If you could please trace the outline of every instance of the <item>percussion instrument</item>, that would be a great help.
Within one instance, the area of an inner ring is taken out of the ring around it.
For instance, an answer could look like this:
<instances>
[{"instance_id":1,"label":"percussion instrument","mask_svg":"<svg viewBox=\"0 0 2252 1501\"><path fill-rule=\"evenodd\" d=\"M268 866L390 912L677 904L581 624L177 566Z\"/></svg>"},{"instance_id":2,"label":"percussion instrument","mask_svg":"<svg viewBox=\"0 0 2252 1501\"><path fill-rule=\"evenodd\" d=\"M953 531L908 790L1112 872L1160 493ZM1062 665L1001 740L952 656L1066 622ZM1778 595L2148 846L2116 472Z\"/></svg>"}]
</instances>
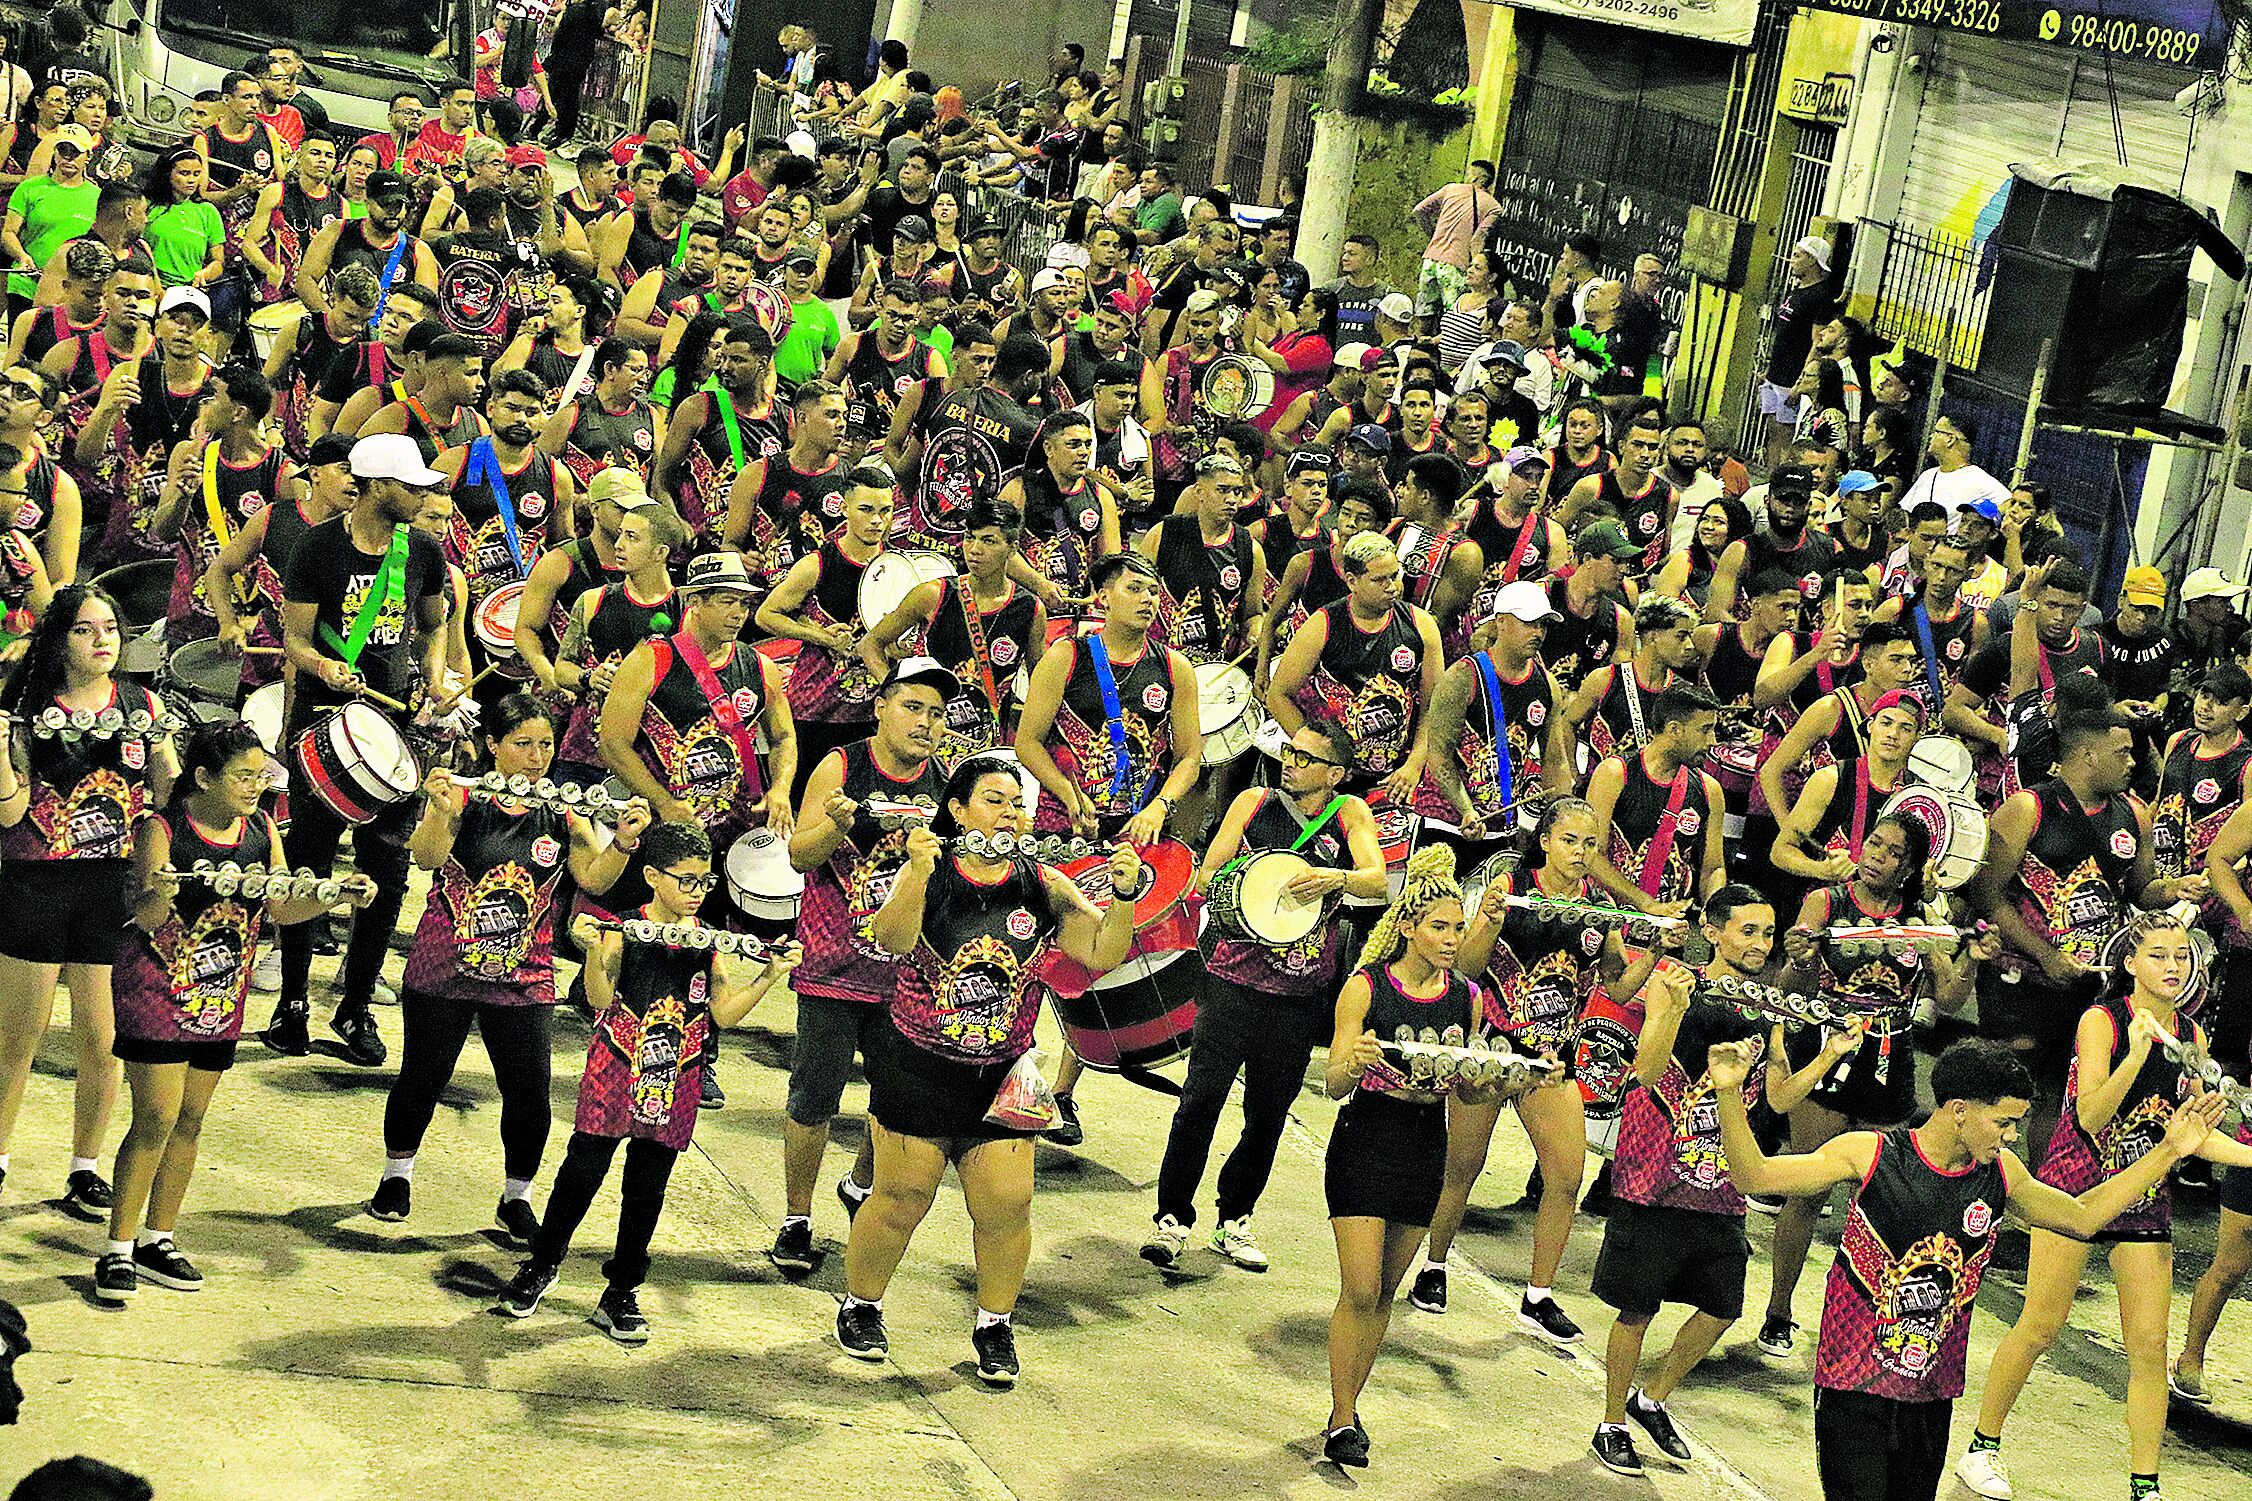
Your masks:
<instances>
[{"instance_id":1,"label":"percussion instrument","mask_svg":"<svg viewBox=\"0 0 2252 1501\"><path fill-rule=\"evenodd\" d=\"M293 327L303 319L307 310L300 300L294 298L261 307L250 313L246 319L262 369L277 341L285 331Z\"/></svg>"},{"instance_id":2,"label":"percussion instrument","mask_svg":"<svg viewBox=\"0 0 2252 1501\"><path fill-rule=\"evenodd\" d=\"M1504 905L1531 912L1536 921L1583 927L1616 928L1638 941L1646 941L1658 931L1682 927L1684 918L1652 915L1628 908L1550 897L1534 892L1511 894L1502 898Z\"/></svg>"},{"instance_id":3,"label":"percussion instrument","mask_svg":"<svg viewBox=\"0 0 2252 1501\"><path fill-rule=\"evenodd\" d=\"M591 817L616 822L633 796L615 797L606 785L583 786L517 774L510 776L492 772L476 777L453 775L449 779L472 796L487 800L507 799L521 804L583 813Z\"/></svg>"},{"instance_id":4,"label":"percussion instrument","mask_svg":"<svg viewBox=\"0 0 2252 1501\"><path fill-rule=\"evenodd\" d=\"M1221 421L1249 421L1263 414L1273 403L1275 392L1274 371L1263 362L1244 354L1227 354L1208 362L1199 380L1197 406Z\"/></svg>"},{"instance_id":5,"label":"percussion instrument","mask_svg":"<svg viewBox=\"0 0 2252 1501\"><path fill-rule=\"evenodd\" d=\"M1274 718L1269 717L1262 720L1255 730L1253 740L1254 748L1263 761L1257 779L1260 785L1280 788L1281 784L1281 756L1291 737Z\"/></svg>"},{"instance_id":6,"label":"percussion instrument","mask_svg":"<svg viewBox=\"0 0 2252 1501\"><path fill-rule=\"evenodd\" d=\"M793 665L804 643L796 638L773 637L756 643L752 649L774 663L782 690L786 693ZM767 749L762 738L760 748ZM764 736L763 724L758 734Z\"/></svg>"},{"instance_id":7,"label":"percussion instrument","mask_svg":"<svg viewBox=\"0 0 2252 1501\"><path fill-rule=\"evenodd\" d=\"M1903 787L1887 799L1880 810L1880 818L1898 814L1915 820L1931 834L1931 864L1936 871L1936 883L1942 891L1953 891L1964 885L1981 868L1986 855L1988 828L1984 812L1968 794L1937 787L1920 785Z\"/></svg>"},{"instance_id":8,"label":"percussion instrument","mask_svg":"<svg viewBox=\"0 0 2252 1501\"><path fill-rule=\"evenodd\" d=\"M159 672L165 664L163 641L175 568L173 560L155 557L124 564L96 576L92 583L115 599L120 615L119 626L124 642L117 669L125 675L144 676Z\"/></svg>"},{"instance_id":9,"label":"percussion instrument","mask_svg":"<svg viewBox=\"0 0 2252 1501\"><path fill-rule=\"evenodd\" d=\"M360 825L370 822L390 807L414 797L420 789L422 770L418 756L398 729L379 711L363 703L348 703L323 715L299 735L289 750L293 779L349 824Z\"/></svg>"},{"instance_id":10,"label":"percussion instrument","mask_svg":"<svg viewBox=\"0 0 2252 1501\"><path fill-rule=\"evenodd\" d=\"M256 689L247 696L242 707L241 716L256 734L269 755L278 754L285 709L285 686L277 682Z\"/></svg>"},{"instance_id":11,"label":"percussion instrument","mask_svg":"<svg viewBox=\"0 0 2252 1501\"><path fill-rule=\"evenodd\" d=\"M147 740L162 739L184 727L184 721L164 709L153 714L145 709L123 711L114 707L102 710L68 710L53 705L31 718L19 720L1 715L36 739L59 739L70 744L84 739L105 740L123 738Z\"/></svg>"},{"instance_id":12,"label":"percussion instrument","mask_svg":"<svg viewBox=\"0 0 2252 1501\"><path fill-rule=\"evenodd\" d=\"M518 653L513 638L526 585L519 579L496 588L477 605L472 616L472 631L496 673L511 680L528 680L533 673Z\"/></svg>"},{"instance_id":13,"label":"percussion instrument","mask_svg":"<svg viewBox=\"0 0 2252 1501\"><path fill-rule=\"evenodd\" d=\"M1972 753L1961 740L1941 735L1924 735L1914 743L1909 756L1907 770L1910 777L1922 783L1964 795L1970 795L1977 781Z\"/></svg>"},{"instance_id":14,"label":"percussion instrument","mask_svg":"<svg viewBox=\"0 0 2252 1501\"><path fill-rule=\"evenodd\" d=\"M1905 955L1912 952L1955 951L1962 943L1985 933L1989 926L1983 921L1968 929L1947 925L1903 925L1833 926L1824 930L1821 935L1830 948L1843 957L1874 957L1880 954Z\"/></svg>"},{"instance_id":15,"label":"percussion instrument","mask_svg":"<svg viewBox=\"0 0 2252 1501\"><path fill-rule=\"evenodd\" d=\"M239 656L223 651L216 639L207 638L182 645L171 653L163 671L163 681L167 688L175 689L190 700L232 709L241 679L242 664Z\"/></svg>"},{"instance_id":16,"label":"percussion instrument","mask_svg":"<svg viewBox=\"0 0 2252 1501\"><path fill-rule=\"evenodd\" d=\"M1537 1077L1553 1077L1562 1066L1549 1058L1500 1050L1488 1036L1476 1035L1465 1039L1462 1027L1450 1026L1443 1032L1427 1027L1418 1032L1403 1024L1392 1039L1379 1039L1381 1049L1400 1058L1399 1069L1411 1089L1443 1093L1465 1086L1494 1086L1520 1090Z\"/></svg>"},{"instance_id":17,"label":"percussion instrument","mask_svg":"<svg viewBox=\"0 0 2252 1501\"><path fill-rule=\"evenodd\" d=\"M1086 840L1057 835L999 833L988 835L978 830L940 839L943 849L959 850L981 858L1007 859L1018 855L1048 863L1082 860L1095 855L1108 859L1109 849ZM865 814L872 826L886 831L928 825L929 818L901 811L885 810Z\"/></svg>"},{"instance_id":18,"label":"percussion instrument","mask_svg":"<svg viewBox=\"0 0 2252 1501\"><path fill-rule=\"evenodd\" d=\"M592 920L592 926L599 932L620 932L628 941L661 944L672 949L707 950L723 955L742 954L754 958L769 959L780 951L778 946L766 944L750 936L693 924L663 924L637 918L620 921Z\"/></svg>"},{"instance_id":19,"label":"percussion instrument","mask_svg":"<svg viewBox=\"0 0 2252 1501\"><path fill-rule=\"evenodd\" d=\"M218 862L201 859L185 870L167 870L176 879L210 885L219 896L240 894L248 898L275 901L292 901L311 897L331 906L342 898L345 888L343 881L322 876L306 867L293 871L254 863Z\"/></svg>"},{"instance_id":20,"label":"percussion instrument","mask_svg":"<svg viewBox=\"0 0 2252 1501\"><path fill-rule=\"evenodd\" d=\"M1286 890L1292 881L1315 868L1301 856L1288 850L1264 850L1240 856L1224 865L1212 878L1205 897L1212 922L1230 935L1280 948L1303 940L1322 919L1326 904L1321 898L1307 899L1290 896Z\"/></svg>"},{"instance_id":21,"label":"percussion instrument","mask_svg":"<svg viewBox=\"0 0 2252 1501\"><path fill-rule=\"evenodd\" d=\"M2159 1047L2187 1073L2194 1075L2207 1089L2221 1094L2229 1111L2242 1119L2252 1119L2252 1088L2228 1076L2221 1064L2212 1058L2204 1045L2184 1040L2160 1024L2156 1029L2156 1041Z\"/></svg>"},{"instance_id":22,"label":"percussion instrument","mask_svg":"<svg viewBox=\"0 0 2252 1501\"><path fill-rule=\"evenodd\" d=\"M1200 922L1190 903L1197 860L1187 846L1167 838L1140 850L1146 882L1134 898L1135 934L1127 956L1116 968L1098 977L1053 945L1040 960L1043 981L1060 997L1076 997L1092 989L1122 987L1175 962L1196 948ZM1108 853L1099 853L1059 866L1060 872L1075 883L1098 910L1107 910L1112 900Z\"/></svg>"},{"instance_id":23,"label":"percussion instrument","mask_svg":"<svg viewBox=\"0 0 2252 1501\"><path fill-rule=\"evenodd\" d=\"M1364 799L1372 815L1379 844L1384 856L1387 870L1387 894L1382 897L1368 898L1345 895L1341 899L1345 905L1381 908L1396 899L1404 883L1406 867L1421 830L1422 819L1404 805L1396 805L1380 786L1367 793Z\"/></svg>"},{"instance_id":24,"label":"percussion instrument","mask_svg":"<svg viewBox=\"0 0 2252 1501\"><path fill-rule=\"evenodd\" d=\"M1573 1050L1573 1073L1581 1092L1586 1119L1586 1137L1590 1150L1607 1158L1615 1154L1625 1094L1633 1078L1631 1074L1646 1010L1634 997L1621 1002L1600 988L1591 994L1584 1006Z\"/></svg>"},{"instance_id":25,"label":"percussion instrument","mask_svg":"<svg viewBox=\"0 0 2252 1501\"><path fill-rule=\"evenodd\" d=\"M1038 977L1051 996L1058 1022L1074 1054L1090 1068L1108 1072L1145 1070L1181 1056L1189 1050L1205 972L1202 956L1192 949L1174 956L1177 961L1158 971L1144 971L1127 980L1066 994L1051 982L1052 966L1044 966ZM1050 947L1048 955L1060 955L1060 950Z\"/></svg>"},{"instance_id":26,"label":"percussion instrument","mask_svg":"<svg viewBox=\"0 0 2252 1501\"><path fill-rule=\"evenodd\" d=\"M1202 663L1195 666L1199 704L1200 729L1203 736L1203 764L1209 768L1232 762L1251 748L1255 737L1254 698L1250 676L1232 663Z\"/></svg>"},{"instance_id":27,"label":"percussion instrument","mask_svg":"<svg viewBox=\"0 0 2252 1501\"><path fill-rule=\"evenodd\" d=\"M1732 1010L1745 1017L1775 1021L1792 1031L1811 1025L1836 1026L1860 1019L1898 1018L1904 1014L1905 999L1834 993L1807 995L1732 976L1700 977L1696 989L1697 997Z\"/></svg>"},{"instance_id":28,"label":"percussion instrument","mask_svg":"<svg viewBox=\"0 0 2252 1501\"><path fill-rule=\"evenodd\" d=\"M782 921L797 917L806 878L790 864L787 844L768 829L746 831L728 850L723 863L729 895L737 907L750 917Z\"/></svg>"},{"instance_id":29,"label":"percussion instrument","mask_svg":"<svg viewBox=\"0 0 2252 1501\"><path fill-rule=\"evenodd\" d=\"M916 549L887 549L870 562L862 573L858 598L861 628L872 631L920 585L957 575L955 564L938 552Z\"/></svg>"}]
</instances>

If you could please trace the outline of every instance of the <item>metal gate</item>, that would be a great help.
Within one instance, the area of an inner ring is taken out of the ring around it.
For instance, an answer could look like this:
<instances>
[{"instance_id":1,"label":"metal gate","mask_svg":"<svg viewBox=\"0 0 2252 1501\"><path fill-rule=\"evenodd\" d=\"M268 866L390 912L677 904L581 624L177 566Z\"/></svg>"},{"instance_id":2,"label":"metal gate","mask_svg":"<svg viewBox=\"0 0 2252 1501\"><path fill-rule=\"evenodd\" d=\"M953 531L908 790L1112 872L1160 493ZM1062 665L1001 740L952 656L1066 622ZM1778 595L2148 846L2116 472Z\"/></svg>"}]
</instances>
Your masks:
<instances>
[{"instance_id":1,"label":"metal gate","mask_svg":"<svg viewBox=\"0 0 2252 1501\"><path fill-rule=\"evenodd\" d=\"M1764 372L1773 349L1775 334L1770 310L1774 301L1788 285L1788 262L1793 246L1806 235L1825 198L1838 136L1838 127L1792 120L1797 135L1792 147L1787 185L1774 230L1774 258L1767 276L1768 299L1761 309L1753 366L1755 373ZM1736 446L1739 454L1758 454L1764 446L1766 422L1755 401L1746 402Z\"/></svg>"}]
</instances>

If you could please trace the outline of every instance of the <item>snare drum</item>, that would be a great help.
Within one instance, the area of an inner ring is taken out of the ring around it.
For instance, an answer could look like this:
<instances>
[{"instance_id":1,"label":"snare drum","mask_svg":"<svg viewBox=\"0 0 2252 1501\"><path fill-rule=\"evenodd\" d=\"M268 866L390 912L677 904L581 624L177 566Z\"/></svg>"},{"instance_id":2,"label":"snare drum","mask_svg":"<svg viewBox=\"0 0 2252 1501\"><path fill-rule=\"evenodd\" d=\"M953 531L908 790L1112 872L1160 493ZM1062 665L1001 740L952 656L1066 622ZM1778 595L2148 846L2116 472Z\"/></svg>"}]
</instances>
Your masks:
<instances>
[{"instance_id":1,"label":"snare drum","mask_svg":"<svg viewBox=\"0 0 2252 1501\"><path fill-rule=\"evenodd\" d=\"M533 675L519 655L513 638L526 585L521 580L502 585L480 602L473 613L473 632L497 675L516 680L527 680Z\"/></svg>"},{"instance_id":2,"label":"snare drum","mask_svg":"<svg viewBox=\"0 0 2252 1501\"><path fill-rule=\"evenodd\" d=\"M724 873L730 895L737 907L750 917L789 922L798 916L806 877L790 864L787 843L763 827L743 834L729 847L724 860Z\"/></svg>"},{"instance_id":3,"label":"snare drum","mask_svg":"<svg viewBox=\"0 0 2252 1501\"><path fill-rule=\"evenodd\" d=\"M1198 690L1200 725L1203 737L1203 764L1208 768L1230 763L1251 749L1257 732L1251 678L1239 668L1225 663L1206 663L1195 666Z\"/></svg>"},{"instance_id":4,"label":"snare drum","mask_svg":"<svg viewBox=\"0 0 2252 1501\"><path fill-rule=\"evenodd\" d=\"M227 707L233 706L241 679L242 658L223 650L215 639L208 638L186 644L173 651L167 661L163 676L168 687L199 703Z\"/></svg>"},{"instance_id":5,"label":"snare drum","mask_svg":"<svg viewBox=\"0 0 2252 1501\"><path fill-rule=\"evenodd\" d=\"M1100 1071L1145 1070L1181 1056L1189 1051L1205 973L1201 956L1193 950L1172 956L1176 962L1121 983L1093 987L1069 996L1047 985L1060 1027L1074 1054L1089 1067Z\"/></svg>"},{"instance_id":6,"label":"snare drum","mask_svg":"<svg viewBox=\"0 0 2252 1501\"><path fill-rule=\"evenodd\" d=\"M161 673L166 665L163 643L175 566L171 559L143 559L99 573L91 582L118 602L120 634L124 638L117 671L128 676L147 676Z\"/></svg>"},{"instance_id":7,"label":"snare drum","mask_svg":"<svg viewBox=\"0 0 2252 1501\"><path fill-rule=\"evenodd\" d=\"M349 824L363 825L418 793L423 773L419 759L400 731L373 706L354 702L324 714L298 736L291 748L292 778Z\"/></svg>"},{"instance_id":8,"label":"snare drum","mask_svg":"<svg viewBox=\"0 0 2252 1501\"><path fill-rule=\"evenodd\" d=\"M1969 796L1975 787L1976 774L1972 753L1964 743L1955 738L1937 735L1925 735L1915 742L1909 755L1907 769L1910 776L1921 783Z\"/></svg>"},{"instance_id":9,"label":"snare drum","mask_svg":"<svg viewBox=\"0 0 2252 1501\"><path fill-rule=\"evenodd\" d=\"M863 628L872 631L922 584L957 576L955 564L937 552L915 549L886 549L868 564L862 575L858 598L860 621Z\"/></svg>"},{"instance_id":10,"label":"snare drum","mask_svg":"<svg viewBox=\"0 0 2252 1501\"><path fill-rule=\"evenodd\" d=\"M256 689L247 697L242 707L241 716L256 734L270 756L278 755L285 714L285 686L278 681Z\"/></svg>"},{"instance_id":11,"label":"snare drum","mask_svg":"<svg viewBox=\"0 0 2252 1501\"><path fill-rule=\"evenodd\" d=\"M1267 850L1244 855L1227 863L1213 876L1205 899L1213 923L1233 936L1277 947L1288 946L1307 936L1322 919L1325 904L1318 898L1309 900L1289 896L1286 889L1294 879L1314 869L1302 856L1287 850Z\"/></svg>"},{"instance_id":12,"label":"snare drum","mask_svg":"<svg viewBox=\"0 0 2252 1501\"><path fill-rule=\"evenodd\" d=\"M261 367L270 355L275 344L283 332L295 326L304 318L307 310L301 301L293 298L261 307L250 313L246 319Z\"/></svg>"},{"instance_id":13,"label":"snare drum","mask_svg":"<svg viewBox=\"0 0 2252 1501\"><path fill-rule=\"evenodd\" d=\"M1940 890L1953 891L1964 885L1983 866L1989 832L1984 812L1971 797L1961 792L1933 786L1907 786L1894 793L1881 808L1879 817L1899 814L1916 820L1931 836L1931 861Z\"/></svg>"},{"instance_id":14,"label":"snare drum","mask_svg":"<svg viewBox=\"0 0 2252 1501\"><path fill-rule=\"evenodd\" d=\"M1135 901L1135 933L1127 955L1119 966L1098 977L1056 947L1048 948L1040 962L1044 982L1060 996L1077 996L1095 988L1116 988L1153 973L1196 947L1200 922L1189 902L1197 861L1188 847L1174 840L1162 840L1140 851L1149 882ZM1107 853L1097 853L1059 866L1060 872L1073 881L1099 910L1107 910L1111 900Z\"/></svg>"}]
</instances>

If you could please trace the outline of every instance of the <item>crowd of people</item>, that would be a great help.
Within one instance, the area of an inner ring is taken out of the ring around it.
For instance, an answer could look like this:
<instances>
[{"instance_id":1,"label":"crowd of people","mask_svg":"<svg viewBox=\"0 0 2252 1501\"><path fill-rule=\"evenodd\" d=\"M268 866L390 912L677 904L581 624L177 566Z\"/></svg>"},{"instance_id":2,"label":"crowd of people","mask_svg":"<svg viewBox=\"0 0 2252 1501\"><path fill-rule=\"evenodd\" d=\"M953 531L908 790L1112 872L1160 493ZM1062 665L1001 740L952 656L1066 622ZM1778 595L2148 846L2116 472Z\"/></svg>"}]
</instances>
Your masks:
<instances>
[{"instance_id":1,"label":"crowd of people","mask_svg":"<svg viewBox=\"0 0 2252 1501\"><path fill-rule=\"evenodd\" d=\"M201 1286L179 1225L204 1122L245 1031L286 1057L313 1049L313 955L342 953L324 1048L370 1070L392 1062L373 1002L393 990L402 1029L368 1213L409 1219L418 1152L472 1029L502 1097L496 1223L525 1253L498 1309L535 1315L623 1142L622 1207L594 1321L622 1343L650 1337L637 1297L672 1166L733 1072L717 1039L781 983L796 996L774 1265L810 1273L824 1157L856 1062L870 1082L866 1130L836 1191L847 1225L837 1343L885 1359L884 1293L951 1164L975 1225L977 1374L998 1386L1020 1376L1012 1318L1030 1256L1034 1137L1079 1145L1083 1073L1188 1061L1140 1254L1170 1270L1199 1242L1246 1271L1271 1265L1254 1219L1315 1052L1340 1110L1323 1175L1339 1273L1324 1458L1369 1463L1358 1404L1401 1287L1425 1316L1446 1313L1448 1256L1505 1106L1539 1160L1521 1324L1559 1346L1586 1338L1555 1287L1581 1202L1607 1217L1589 1295L1612 1310L1596 1456L1613 1472L1690 1454L1665 1405L1745 1306L1751 1210L1775 1216L1761 1352L1794 1355L1793 1295L1828 1191L1854 1186L1813 1352L1822 1487L1832 1498L1929 1498L1947 1467L1973 1297L2012 1216L2032 1227L2025 1312L1994 1358L1959 1477L2004 1501L2003 1421L2104 1244L2126 1349L2129 1501L2154 1497L2167 1398L2203 1403L2206 1341L2252 1260L2252 1134L2215 1129L2252 1052L2250 659L2237 583L2131 568L2108 615L2046 489L1978 469L1965 416L1920 433L1915 375L1824 302L1828 245L1802 242L1760 402L1780 445L1761 484L1645 380L1664 346L1654 262L1605 282L1597 243L1565 243L1545 297L1509 296L1482 162L1415 210L1427 244L1412 296L1380 282L1381 238L1356 230L1328 284L1292 258L1296 223L1195 196L1125 139L1116 77L1067 50L1017 125L978 119L889 42L867 89L837 87L808 29L786 27L777 93L791 136L728 131L707 168L669 117L576 153L569 187L476 82L392 99L388 132L337 132L306 105L291 52L249 58L143 180L102 168L106 94L53 84L5 137L10 323L0 397L8 757L0 757L0 1183L32 1059L67 988L77 1069L64 1209L107 1225L94 1298ZM2220 1247L2169 1364L2170 1185L2222 1162ZM556 1006L594 1017L570 1138L539 1213ZM1053 234L1031 271L1005 256L997 195L1037 200ZM1240 1078L1242 1127L1198 1223L1212 1141ZM1653 1373L1638 1377L1646 1334L1667 1303L1691 1310ZM395 990L383 973L411 889L419 905ZM1051 1077L1031 1053L1044 1009L1067 1043ZM102 1174L120 1062L131 1120Z\"/></svg>"}]
</instances>

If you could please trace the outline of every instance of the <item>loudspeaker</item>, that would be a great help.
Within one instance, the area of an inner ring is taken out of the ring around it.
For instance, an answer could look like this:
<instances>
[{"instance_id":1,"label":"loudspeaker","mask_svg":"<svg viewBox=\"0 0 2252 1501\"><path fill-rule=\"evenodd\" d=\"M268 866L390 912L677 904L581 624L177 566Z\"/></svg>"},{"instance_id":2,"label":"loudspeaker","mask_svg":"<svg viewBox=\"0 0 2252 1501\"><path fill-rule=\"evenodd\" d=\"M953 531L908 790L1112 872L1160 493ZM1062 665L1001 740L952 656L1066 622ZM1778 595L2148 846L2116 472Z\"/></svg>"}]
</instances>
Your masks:
<instances>
[{"instance_id":1,"label":"loudspeaker","mask_svg":"<svg viewBox=\"0 0 2252 1501\"><path fill-rule=\"evenodd\" d=\"M1976 374L1980 383L2011 396L2028 399L2044 341L2053 347L2044 403L2055 408L2163 409L2180 353L2188 305L2189 269L2201 220L2189 205L2155 193L2122 187L2105 197L2041 187L2022 178L2013 182L2000 224L1989 242L1996 255L1993 288Z\"/></svg>"}]
</instances>

